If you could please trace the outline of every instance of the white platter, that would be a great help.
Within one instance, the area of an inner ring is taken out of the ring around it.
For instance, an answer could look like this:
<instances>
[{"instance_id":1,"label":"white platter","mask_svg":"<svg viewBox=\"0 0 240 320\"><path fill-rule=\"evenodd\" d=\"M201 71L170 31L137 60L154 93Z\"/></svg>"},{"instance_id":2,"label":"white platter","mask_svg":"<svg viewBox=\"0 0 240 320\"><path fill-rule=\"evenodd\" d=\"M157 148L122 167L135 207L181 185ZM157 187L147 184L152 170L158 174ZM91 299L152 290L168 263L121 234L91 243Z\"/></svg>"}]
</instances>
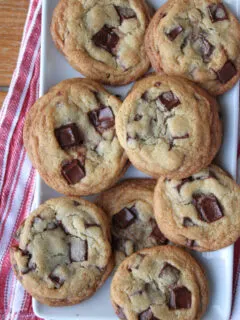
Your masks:
<instances>
[{"instance_id":1,"label":"white platter","mask_svg":"<svg viewBox=\"0 0 240 320\"><path fill-rule=\"evenodd\" d=\"M203 253L194 253L194 256L201 261L207 272L210 286L210 300L208 309L203 320L228 320L230 316L232 291L233 253L233 246L229 247L215 252ZM70 66L62 55L58 52L53 43L49 31L50 24L53 10L57 4L59 0L43 0L42 19L42 40L41 63L40 96L46 93L50 87L65 79L75 77L82 76ZM33 308L36 315L47 320L72 320L76 319L83 320L116 320L117 318L112 309L109 296L110 277L103 287L90 299L78 305L69 307L49 307L41 304L33 299ZM224 122L224 139L222 147L218 157L216 161L236 179L237 148L238 140L239 106L239 83L233 89L219 99L221 106L221 111ZM49 198L61 196L58 193L46 186L38 175L36 193L34 204L35 207ZM240 16L240 0L227 0L225 2L232 10L236 15ZM130 87L128 86L118 88L108 88L108 90L116 94L126 95ZM124 177L141 177L145 176L131 166ZM149 2L156 8L160 7L165 1L163 0L150 0Z\"/></svg>"}]
</instances>

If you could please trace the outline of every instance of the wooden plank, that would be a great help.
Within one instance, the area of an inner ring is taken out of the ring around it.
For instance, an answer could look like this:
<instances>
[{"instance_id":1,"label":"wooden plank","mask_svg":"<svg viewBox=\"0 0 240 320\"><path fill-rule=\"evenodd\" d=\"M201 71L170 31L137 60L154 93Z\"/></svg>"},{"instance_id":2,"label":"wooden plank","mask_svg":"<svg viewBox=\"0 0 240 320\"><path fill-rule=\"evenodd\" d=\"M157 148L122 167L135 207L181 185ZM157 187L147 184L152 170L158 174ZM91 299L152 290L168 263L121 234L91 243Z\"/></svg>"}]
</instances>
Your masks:
<instances>
[{"instance_id":1,"label":"wooden plank","mask_svg":"<svg viewBox=\"0 0 240 320\"><path fill-rule=\"evenodd\" d=\"M0 92L0 107L1 109L4 100L7 94L7 92Z\"/></svg>"},{"instance_id":2,"label":"wooden plank","mask_svg":"<svg viewBox=\"0 0 240 320\"><path fill-rule=\"evenodd\" d=\"M21 42L24 24L26 18L29 1L27 0L0 0L0 86L9 86L13 71L14 71L17 59L19 48Z\"/></svg>"}]
</instances>

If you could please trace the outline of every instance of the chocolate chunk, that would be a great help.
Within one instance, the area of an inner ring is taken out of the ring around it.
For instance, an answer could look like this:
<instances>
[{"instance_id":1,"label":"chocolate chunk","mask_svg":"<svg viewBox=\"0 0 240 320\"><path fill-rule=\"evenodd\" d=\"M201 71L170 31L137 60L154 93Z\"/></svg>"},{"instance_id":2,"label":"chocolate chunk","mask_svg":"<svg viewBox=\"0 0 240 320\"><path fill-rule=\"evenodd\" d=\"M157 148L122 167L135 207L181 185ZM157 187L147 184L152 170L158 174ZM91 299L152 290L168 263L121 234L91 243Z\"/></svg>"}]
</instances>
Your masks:
<instances>
[{"instance_id":1,"label":"chocolate chunk","mask_svg":"<svg viewBox=\"0 0 240 320\"><path fill-rule=\"evenodd\" d=\"M122 308L119 306L117 306L116 313L118 317L122 320L127 320L127 319L124 313L123 308Z\"/></svg>"},{"instance_id":2,"label":"chocolate chunk","mask_svg":"<svg viewBox=\"0 0 240 320\"><path fill-rule=\"evenodd\" d=\"M112 245L113 249L119 251L123 251L121 250L123 246L123 239L120 239L113 235L112 236Z\"/></svg>"},{"instance_id":3,"label":"chocolate chunk","mask_svg":"<svg viewBox=\"0 0 240 320\"><path fill-rule=\"evenodd\" d=\"M210 57L212 54L215 48L207 39L202 36L196 40L196 42L198 46L199 53L200 53L202 57L204 62L208 62Z\"/></svg>"},{"instance_id":4,"label":"chocolate chunk","mask_svg":"<svg viewBox=\"0 0 240 320\"><path fill-rule=\"evenodd\" d=\"M172 41L174 41L177 37L179 34L183 32L183 30L182 25L181 27L180 25L176 27L170 31L171 32L166 33L167 37Z\"/></svg>"},{"instance_id":5,"label":"chocolate chunk","mask_svg":"<svg viewBox=\"0 0 240 320\"><path fill-rule=\"evenodd\" d=\"M140 121L141 120L143 116L139 114L136 114L134 118L134 121Z\"/></svg>"},{"instance_id":6,"label":"chocolate chunk","mask_svg":"<svg viewBox=\"0 0 240 320\"><path fill-rule=\"evenodd\" d=\"M191 297L191 293L186 287L182 286L183 287L177 287L170 290L170 294L169 307L171 309L187 309L191 308L192 299Z\"/></svg>"},{"instance_id":7,"label":"chocolate chunk","mask_svg":"<svg viewBox=\"0 0 240 320\"><path fill-rule=\"evenodd\" d=\"M222 68L221 70L217 71L218 78L221 83L224 84L231 80L237 73L237 69L236 68L232 61L228 60Z\"/></svg>"},{"instance_id":8,"label":"chocolate chunk","mask_svg":"<svg viewBox=\"0 0 240 320\"><path fill-rule=\"evenodd\" d=\"M164 106L170 111L174 108L178 106L180 103L179 99L176 97L172 91L162 93L159 97L159 99Z\"/></svg>"},{"instance_id":9,"label":"chocolate chunk","mask_svg":"<svg viewBox=\"0 0 240 320\"><path fill-rule=\"evenodd\" d=\"M188 177L190 178L185 178L181 180L181 181L176 187L176 188L179 193L181 189L184 184L194 181L193 177Z\"/></svg>"},{"instance_id":10,"label":"chocolate chunk","mask_svg":"<svg viewBox=\"0 0 240 320\"><path fill-rule=\"evenodd\" d=\"M83 143L83 136L80 132L76 124L75 123L71 123L60 127L54 130L55 134L55 136L58 142L62 149L67 149L72 147L77 146Z\"/></svg>"},{"instance_id":11,"label":"chocolate chunk","mask_svg":"<svg viewBox=\"0 0 240 320\"><path fill-rule=\"evenodd\" d=\"M65 281L65 279L61 278L58 276L54 275L54 273L51 273L49 276L50 280L54 283L55 287L58 289L62 286Z\"/></svg>"},{"instance_id":12,"label":"chocolate chunk","mask_svg":"<svg viewBox=\"0 0 240 320\"><path fill-rule=\"evenodd\" d=\"M81 204L80 203L74 200L73 203L74 206L77 207Z\"/></svg>"},{"instance_id":13,"label":"chocolate chunk","mask_svg":"<svg viewBox=\"0 0 240 320\"><path fill-rule=\"evenodd\" d=\"M192 202L196 209L198 213L199 219L206 222L211 223L223 218L223 214L221 206L217 198L212 194L205 194L200 193L192 195L193 199L193 201Z\"/></svg>"},{"instance_id":14,"label":"chocolate chunk","mask_svg":"<svg viewBox=\"0 0 240 320\"><path fill-rule=\"evenodd\" d=\"M142 99L147 102L149 101L148 92L149 91L146 91L142 94L141 99Z\"/></svg>"},{"instance_id":15,"label":"chocolate chunk","mask_svg":"<svg viewBox=\"0 0 240 320\"><path fill-rule=\"evenodd\" d=\"M214 23L219 21L228 20L228 16L227 11L223 4L221 3L217 4L213 4L208 6L208 9L211 21Z\"/></svg>"},{"instance_id":16,"label":"chocolate chunk","mask_svg":"<svg viewBox=\"0 0 240 320\"><path fill-rule=\"evenodd\" d=\"M70 162L69 163L62 166L62 174L69 184L75 184L85 177L85 170L79 160L78 160L75 159Z\"/></svg>"},{"instance_id":17,"label":"chocolate chunk","mask_svg":"<svg viewBox=\"0 0 240 320\"><path fill-rule=\"evenodd\" d=\"M164 236L160 230L157 225L153 228L153 229L150 235L152 237L156 240L157 244L161 244L163 245L168 243L168 239Z\"/></svg>"},{"instance_id":18,"label":"chocolate chunk","mask_svg":"<svg viewBox=\"0 0 240 320\"><path fill-rule=\"evenodd\" d=\"M193 246L197 246L197 244L195 240L187 239L186 240L186 246L190 248L195 247Z\"/></svg>"},{"instance_id":19,"label":"chocolate chunk","mask_svg":"<svg viewBox=\"0 0 240 320\"><path fill-rule=\"evenodd\" d=\"M93 43L94 41L95 46L99 47L107 51L111 54L113 55L115 53L113 52L119 41L119 37L114 31L113 32L114 28L107 25L104 25L92 38Z\"/></svg>"},{"instance_id":20,"label":"chocolate chunk","mask_svg":"<svg viewBox=\"0 0 240 320\"><path fill-rule=\"evenodd\" d=\"M132 209L124 208L119 212L112 217L112 222L115 227L120 227L118 228L124 229L130 226L136 220L137 216L136 217L136 212L134 212L134 207L130 208Z\"/></svg>"},{"instance_id":21,"label":"chocolate chunk","mask_svg":"<svg viewBox=\"0 0 240 320\"><path fill-rule=\"evenodd\" d=\"M70 244L70 255L71 261L76 262L86 261L88 258L88 250L87 241L76 237L71 237Z\"/></svg>"},{"instance_id":22,"label":"chocolate chunk","mask_svg":"<svg viewBox=\"0 0 240 320\"><path fill-rule=\"evenodd\" d=\"M114 6L120 18L120 24L122 24L123 20L126 19L136 18L136 15L133 9L127 7L115 6Z\"/></svg>"},{"instance_id":23,"label":"chocolate chunk","mask_svg":"<svg viewBox=\"0 0 240 320\"><path fill-rule=\"evenodd\" d=\"M165 263L159 274L159 278L165 278L165 282L167 280L169 280L169 285L172 285L178 282L180 275L180 270L168 263Z\"/></svg>"},{"instance_id":24,"label":"chocolate chunk","mask_svg":"<svg viewBox=\"0 0 240 320\"><path fill-rule=\"evenodd\" d=\"M100 108L89 112L88 115L89 119L92 124L101 135L105 130L106 130L114 126L115 122L114 116L112 111L110 107L108 107L101 105Z\"/></svg>"},{"instance_id":25,"label":"chocolate chunk","mask_svg":"<svg viewBox=\"0 0 240 320\"><path fill-rule=\"evenodd\" d=\"M138 315L138 320L159 320L159 318L155 317L151 309L152 308L148 308L148 309L144 311Z\"/></svg>"},{"instance_id":26,"label":"chocolate chunk","mask_svg":"<svg viewBox=\"0 0 240 320\"><path fill-rule=\"evenodd\" d=\"M184 217L183 222L183 226L186 227L190 227L195 225L191 219L187 217Z\"/></svg>"}]
</instances>

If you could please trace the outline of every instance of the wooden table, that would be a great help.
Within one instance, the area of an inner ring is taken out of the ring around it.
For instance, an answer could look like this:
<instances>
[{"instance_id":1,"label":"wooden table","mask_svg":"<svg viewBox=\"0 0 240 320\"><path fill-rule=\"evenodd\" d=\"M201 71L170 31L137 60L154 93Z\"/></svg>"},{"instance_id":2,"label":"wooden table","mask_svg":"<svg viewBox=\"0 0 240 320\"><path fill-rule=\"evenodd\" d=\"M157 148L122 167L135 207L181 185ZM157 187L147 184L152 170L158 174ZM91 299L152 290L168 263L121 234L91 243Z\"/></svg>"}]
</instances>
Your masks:
<instances>
[{"instance_id":1,"label":"wooden table","mask_svg":"<svg viewBox=\"0 0 240 320\"><path fill-rule=\"evenodd\" d=\"M0 0L0 108L8 90L13 72L15 68L22 36L25 21L29 4L29 0Z\"/></svg>"}]
</instances>

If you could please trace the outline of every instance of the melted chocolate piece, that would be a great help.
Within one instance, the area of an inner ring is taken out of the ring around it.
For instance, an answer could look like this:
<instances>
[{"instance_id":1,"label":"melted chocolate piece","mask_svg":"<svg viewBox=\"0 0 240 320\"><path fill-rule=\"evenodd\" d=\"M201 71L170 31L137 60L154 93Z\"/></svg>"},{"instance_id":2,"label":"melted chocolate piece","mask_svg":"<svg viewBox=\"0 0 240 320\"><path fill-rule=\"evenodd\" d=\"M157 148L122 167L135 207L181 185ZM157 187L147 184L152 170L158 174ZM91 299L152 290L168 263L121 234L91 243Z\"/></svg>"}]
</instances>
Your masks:
<instances>
[{"instance_id":1,"label":"melted chocolate piece","mask_svg":"<svg viewBox=\"0 0 240 320\"><path fill-rule=\"evenodd\" d=\"M75 159L69 163L62 166L62 174L68 183L68 184L72 185L77 183L82 179L85 177L85 170L79 160Z\"/></svg>"},{"instance_id":2,"label":"melted chocolate piece","mask_svg":"<svg viewBox=\"0 0 240 320\"><path fill-rule=\"evenodd\" d=\"M159 99L164 106L169 111L170 111L174 108L178 106L180 103L179 99L176 97L172 91L162 93L159 97Z\"/></svg>"},{"instance_id":3,"label":"melted chocolate piece","mask_svg":"<svg viewBox=\"0 0 240 320\"><path fill-rule=\"evenodd\" d=\"M170 41L174 41L180 33L182 33L184 29L183 30L182 26L178 25L180 26L178 26L173 29L168 33L166 34L167 36L170 40Z\"/></svg>"},{"instance_id":4,"label":"melted chocolate piece","mask_svg":"<svg viewBox=\"0 0 240 320\"><path fill-rule=\"evenodd\" d=\"M62 149L67 149L72 147L77 146L83 143L83 137L75 123L71 123L60 127L54 130L55 134L55 136L58 142Z\"/></svg>"},{"instance_id":5,"label":"melted chocolate piece","mask_svg":"<svg viewBox=\"0 0 240 320\"><path fill-rule=\"evenodd\" d=\"M231 80L237 73L237 70L235 66L232 61L228 60L222 68L221 70L217 71L217 75L219 80L222 84L224 84Z\"/></svg>"},{"instance_id":6,"label":"melted chocolate piece","mask_svg":"<svg viewBox=\"0 0 240 320\"><path fill-rule=\"evenodd\" d=\"M199 37L197 41L198 41L199 45L199 51L202 57L204 62L208 62L210 57L212 54L215 48L207 39L203 37Z\"/></svg>"},{"instance_id":7,"label":"melted chocolate piece","mask_svg":"<svg viewBox=\"0 0 240 320\"><path fill-rule=\"evenodd\" d=\"M156 240L157 244L161 245L160 244L164 245L168 243L168 239L164 236L160 230L157 225L153 228L153 229L150 235L152 237Z\"/></svg>"},{"instance_id":8,"label":"melted chocolate piece","mask_svg":"<svg viewBox=\"0 0 240 320\"><path fill-rule=\"evenodd\" d=\"M49 277L54 284L57 289L61 287L65 281L65 279L59 278L61 277L54 275L52 272L49 276Z\"/></svg>"},{"instance_id":9,"label":"melted chocolate piece","mask_svg":"<svg viewBox=\"0 0 240 320\"><path fill-rule=\"evenodd\" d=\"M111 54L113 55L115 53L113 52L119 41L119 36L113 31L114 29L113 27L106 25L104 25L92 38L93 43L94 41L95 46L99 47L107 51Z\"/></svg>"},{"instance_id":10,"label":"melted chocolate piece","mask_svg":"<svg viewBox=\"0 0 240 320\"><path fill-rule=\"evenodd\" d=\"M152 308L148 308L148 309L144 311L138 315L138 320L159 320L159 318L155 317L151 309Z\"/></svg>"},{"instance_id":11,"label":"melted chocolate piece","mask_svg":"<svg viewBox=\"0 0 240 320\"><path fill-rule=\"evenodd\" d=\"M74 206L77 207L81 204L80 203L74 200L73 203Z\"/></svg>"},{"instance_id":12,"label":"melted chocolate piece","mask_svg":"<svg viewBox=\"0 0 240 320\"><path fill-rule=\"evenodd\" d=\"M134 121L140 121L141 120L143 116L139 114L136 114L134 118Z\"/></svg>"},{"instance_id":13,"label":"melted chocolate piece","mask_svg":"<svg viewBox=\"0 0 240 320\"><path fill-rule=\"evenodd\" d=\"M123 239L120 239L113 235L112 236L112 247L113 249L118 251L122 251L123 243Z\"/></svg>"},{"instance_id":14,"label":"melted chocolate piece","mask_svg":"<svg viewBox=\"0 0 240 320\"><path fill-rule=\"evenodd\" d=\"M70 257L72 262L77 262L86 261L88 258L88 250L87 241L76 237L72 237L70 241Z\"/></svg>"},{"instance_id":15,"label":"melted chocolate piece","mask_svg":"<svg viewBox=\"0 0 240 320\"><path fill-rule=\"evenodd\" d=\"M180 270L168 263L165 263L162 269L159 274L159 278L163 278L170 275L174 278L175 278L173 283L172 284L176 283L178 280L180 276Z\"/></svg>"},{"instance_id":16,"label":"melted chocolate piece","mask_svg":"<svg viewBox=\"0 0 240 320\"><path fill-rule=\"evenodd\" d=\"M114 6L120 18L120 24L122 24L123 20L126 19L136 18L136 14L133 9L127 7L115 6Z\"/></svg>"},{"instance_id":17,"label":"melted chocolate piece","mask_svg":"<svg viewBox=\"0 0 240 320\"><path fill-rule=\"evenodd\" d=\"M196 209L198 213L199 219L208 223L212 223L224 217L221 206L217 198L212 194L206 194L198 193L200 194L195 194L191 197L193 197L193 201L192 202Z\"/></svg>"},{"instance_id":18,"label":"melted chocolate piece","mask_svg":"<svg viewBox=\"0 0 240 320\"><path fill-rule=\"evenodd\" d=\"M184 217L183 222L183 226L186 227L190 227L195 225L191 219L187 217Z\"/></svg>"},{"instance_id":19,"label":"melted chocolate piece","mask_svg":"<svg viewBox=\"0 0 240 320\"><path fill-rule=\"evenodd\" d=\"M186 287L182 286L183 287L177 287L170 290L169 308L172 309L187 309L191 308L192 300L191 293Z\"/></svg>"},{"instance_id":20,"label":"melted chocolate piece","mask_svg":"<svg viewBox=\"0 0 240 320\"><path fill-rule=\"evenodd\" d=\"M114 116L112 111L110 107L108 107L101 105L100 108L89 112L88 115L90 121L97 131L101 134L106 130L114 126L115 122Z\"/></svg>"},{"instance_id":21,"label":"melted chocolate piece","mask_svg":"<svg viewBox=\"0 0 240 320\"><path fill-rule=\"evenodd\" d=\"M208 6L209 15L212 22L213 23L220 21L227 20L228 20L228 16L227 11L223 4L221 3L217 4L213 4Z\"/></svg>"},{"instance_id":22,"label":"melted chocolate piece","mask_svg":"<svg viewBox=\"0 0 240 320\"><path fill-rule=\"evenodd\" d=\"M136 215L136 211L134 207L130 208L132 209L124 208L119 212L112 217L112 221L113 225L122 229L125 229L131 225L135 221L137 217Z\"/></svg>"},{"instance_id":23,"label":"melted chocolate piece","mask_svg":"<svg viewBox=\"0 0 240 320\"><path fill-rule=\"evenodd\" d=\"M123 308L122 308L119 306L117 306L117 308L116 313L118 317L122 320L127 320L127 319L124 313Z\"/></svg>"}]
</instances>

